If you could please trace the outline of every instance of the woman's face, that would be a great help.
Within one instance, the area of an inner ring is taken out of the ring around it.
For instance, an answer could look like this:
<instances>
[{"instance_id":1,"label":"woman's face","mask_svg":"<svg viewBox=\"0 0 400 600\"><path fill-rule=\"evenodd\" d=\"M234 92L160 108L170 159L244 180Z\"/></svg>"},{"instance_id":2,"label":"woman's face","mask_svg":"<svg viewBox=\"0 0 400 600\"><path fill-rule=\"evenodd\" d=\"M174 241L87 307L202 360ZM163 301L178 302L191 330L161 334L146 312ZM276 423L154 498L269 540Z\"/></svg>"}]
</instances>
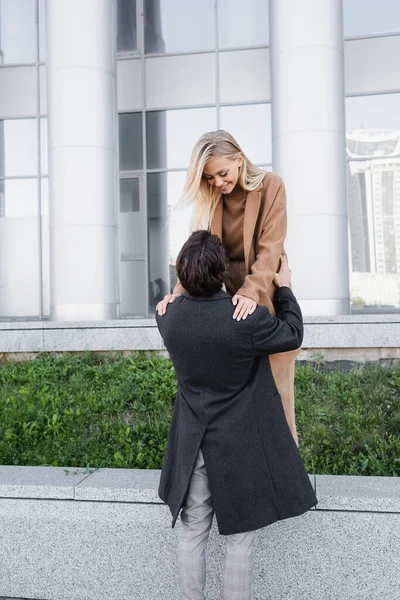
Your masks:
<instances>
[{"instance_id":1,"label":"woman's face","mask_svg":"<svg viewBox=\"0 0 400 600\"><path fill-rule=\"evenodd\" d=\"M205 178L211 186L215 186L222 194L229 194L235 187L238 181L239 173L239 167L243 164L243 159L240 154L236 159L232 160L232 159L216 156L206 163L203 173Z\"/></svg>"}]
</instances>

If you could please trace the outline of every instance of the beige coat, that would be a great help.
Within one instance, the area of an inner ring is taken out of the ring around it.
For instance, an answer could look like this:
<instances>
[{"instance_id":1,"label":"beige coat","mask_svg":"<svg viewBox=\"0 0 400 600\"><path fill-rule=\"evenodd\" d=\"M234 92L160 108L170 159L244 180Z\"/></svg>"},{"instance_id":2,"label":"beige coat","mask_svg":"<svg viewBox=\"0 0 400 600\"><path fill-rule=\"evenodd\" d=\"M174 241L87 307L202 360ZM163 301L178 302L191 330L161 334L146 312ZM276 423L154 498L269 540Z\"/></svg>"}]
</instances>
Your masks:
<instances>
[{"instance_id":1,"label":"beige coat","mask_svg":"<svg viewBox=\"0 0 400 600\"><path fill-rule=\"evenodd\" d=\"M287 229L286 196L285 187L281 178L273 173L266 173L262 183L257 190L248 192L245 208L243 232L244 242L244 252L247 275L242 286L237 293L255 300L258 304L267 306L272 314L276 315L273 303L276 287L273 281L275 274L279 268L280 256L284 250L284 245ZM281 395L286 417L296 443L298 444L295 422L294 405L294 359L301 349L289 352L270 355L271 368L279 391ZM216 208L211 225L211 232L222 238L223 200L221 196ZM174 289L174 293L182 293L184 290L179 281Z\"/></svg>"}]
</instances>

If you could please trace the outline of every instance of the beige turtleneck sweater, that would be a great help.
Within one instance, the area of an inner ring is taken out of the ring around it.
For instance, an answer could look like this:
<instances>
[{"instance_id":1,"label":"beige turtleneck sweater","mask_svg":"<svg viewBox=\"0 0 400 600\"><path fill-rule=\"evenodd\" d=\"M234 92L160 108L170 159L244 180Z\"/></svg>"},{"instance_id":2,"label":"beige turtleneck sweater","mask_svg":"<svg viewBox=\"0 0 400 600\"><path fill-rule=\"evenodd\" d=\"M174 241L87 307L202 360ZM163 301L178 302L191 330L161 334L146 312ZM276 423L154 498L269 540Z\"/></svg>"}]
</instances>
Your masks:
<instances>
[{"instance_id":1,"label":"beige turtleneck sweater","mask_svg":"<svg viewBox=\"0 0 400 600\"><path fill-rule=\"evenodd\" d=\"M223 209L222 232L222 240L226 249L227 257L232 261L238 260L244 262L244 251L243 234L244 214L247 195L247 192L240 187L236 186L232 192L228 195L223 195Z\"/></svg>"}]
</instances>

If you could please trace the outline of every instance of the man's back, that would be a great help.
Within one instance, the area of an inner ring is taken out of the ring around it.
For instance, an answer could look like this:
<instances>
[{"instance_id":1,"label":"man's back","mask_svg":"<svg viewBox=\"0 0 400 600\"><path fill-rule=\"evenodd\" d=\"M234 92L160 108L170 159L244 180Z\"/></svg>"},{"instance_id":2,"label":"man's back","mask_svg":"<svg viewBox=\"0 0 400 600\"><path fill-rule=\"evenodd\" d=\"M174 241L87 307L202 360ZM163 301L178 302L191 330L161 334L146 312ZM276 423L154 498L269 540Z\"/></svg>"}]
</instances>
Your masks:
<instances>
[{"instance_id":1,"label":"man's back","mask_svg":"<svg viewBox=\"0 0 400 600\"><path fill-rule=\"evenodd\" d=\"M234 310L230 296L222 291L209 298L198 298L184 294L169 307L166 315L158 319L159 328L174 365L179 383L187 389L196 390L198 394L209 393L229 395L230 391L246 381L246 374L250 371L255 358L251 343L251 336L255 315L243 321L238 322L232 318Z\"/></svg>"},{"instance_id":2,"label":"man's back","mask_svg":"<svg viewBox=\"0 0 400 600\"><path fill-rule=\"evenodd\" d=\"M301 345L302 337L301 312L293 295L289 288L280 288L277 293L277 312L286 318L288 323L271 316L266 307L257 307L254 313L244 320L238 321L233 319L234 308L230 296L222 290L208 298L192 296L185 294L178 298L169 306L166 315L157 318L159 329L174 366L180 391L200 420L205 424L218 412L218 405L227 409L227 404L234 403L257 381L257 374L270 375L269 362L266 357L269 353L295 349ZM263 383L272 388L271 392L277 392L271 375ZM261 362L264 368L259 369Z\"/></svg>"}]
</instances>

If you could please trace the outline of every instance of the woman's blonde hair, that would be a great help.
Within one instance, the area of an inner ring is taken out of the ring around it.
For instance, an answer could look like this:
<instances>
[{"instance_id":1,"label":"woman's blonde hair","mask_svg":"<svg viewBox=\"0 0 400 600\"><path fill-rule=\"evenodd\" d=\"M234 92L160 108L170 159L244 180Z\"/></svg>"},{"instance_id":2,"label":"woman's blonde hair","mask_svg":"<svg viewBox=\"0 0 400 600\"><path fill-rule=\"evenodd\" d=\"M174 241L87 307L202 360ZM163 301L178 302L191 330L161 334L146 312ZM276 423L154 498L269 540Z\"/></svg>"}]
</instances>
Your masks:
<instances>
[{"instance_id":1,"label":"woman's blonde hair","mask_svg":"<svg viewBox=\"0 0 400 600\"><path fill-rule=\"evenodd\" d=\"M238 184L245 190L250 191L257 189L260 185L266 172L254 166L244 153L232 135L223 130L204 133L194 146L191 156L180 204L184 205L194 202L194 215L192 221L192 230L209 229L216 206L221 194L215 187L209 184L203 174L206 163L216 156L234 160L241 154L243 158L243 163L239 170Z\"/></svg>"}]
</instances>

